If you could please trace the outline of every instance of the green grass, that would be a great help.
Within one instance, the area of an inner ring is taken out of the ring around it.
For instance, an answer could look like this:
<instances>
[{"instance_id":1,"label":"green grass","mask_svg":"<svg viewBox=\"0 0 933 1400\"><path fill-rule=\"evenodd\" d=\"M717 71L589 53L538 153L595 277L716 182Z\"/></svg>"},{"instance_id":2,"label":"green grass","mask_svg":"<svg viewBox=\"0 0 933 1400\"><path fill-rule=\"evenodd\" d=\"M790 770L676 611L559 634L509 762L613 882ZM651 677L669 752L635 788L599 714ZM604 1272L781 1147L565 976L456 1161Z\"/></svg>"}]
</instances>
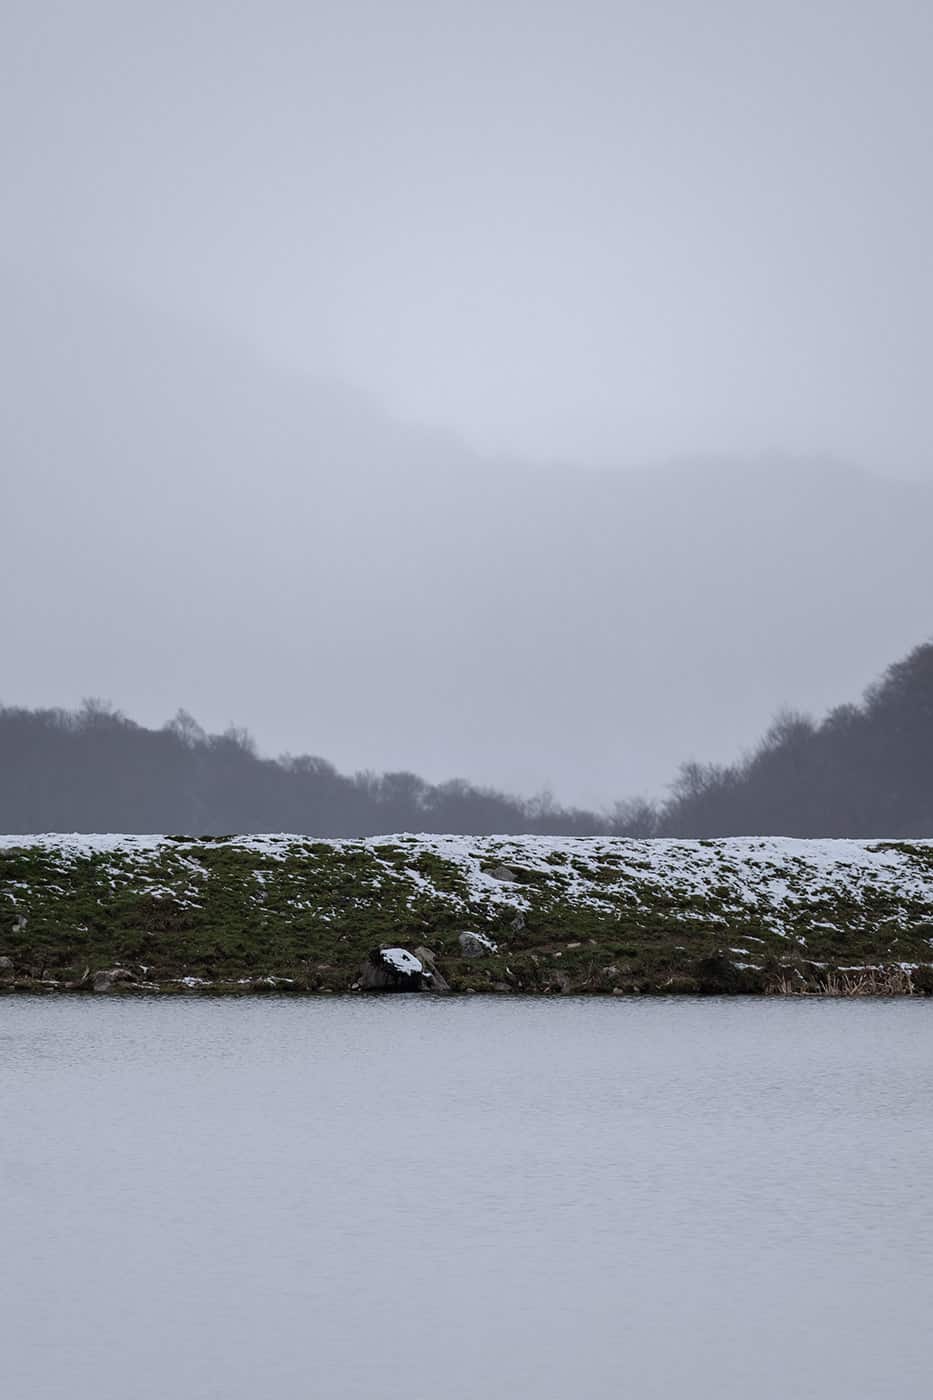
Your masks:
<instances>
[{"instance_id":1,"label":"green grass","mask_svg":"<svg viewBox=\"0 0 933 1400\"><path fill-rule=\"evenodd\" d=\"M764 871L789 886L794 896L779 920L763 886L760 899L745 899L751 877L743 855L725 842L678 843L668 879L652 877L647 843L574 844L521 858L522 842L463 841L456 859L411 838L333 843L292 838L275 852L232 839L174 836L152 849L70 850L37 842L0 848L0 953L14 963L0 985L13 990L85 988L95 970L128 968L138 986L179 991L186 976L203 980L215 992L279 989L297 992L349 992L364 958L376 945L430 946L453 990L653 994L818 992L871 981L843 969L913 966L900 990L933 989L933 850L906 842L864 848L896 853L905 877L852 881L813 878L803 858L791 854ZM457 935L466 928L484 932L499 944L498 952L474 961L461 957ZM504 863L517 873L517 883L496 882L484 875ZM876 977L877 990L894 988L897 979Z\"/></svg>"}]
</instances>

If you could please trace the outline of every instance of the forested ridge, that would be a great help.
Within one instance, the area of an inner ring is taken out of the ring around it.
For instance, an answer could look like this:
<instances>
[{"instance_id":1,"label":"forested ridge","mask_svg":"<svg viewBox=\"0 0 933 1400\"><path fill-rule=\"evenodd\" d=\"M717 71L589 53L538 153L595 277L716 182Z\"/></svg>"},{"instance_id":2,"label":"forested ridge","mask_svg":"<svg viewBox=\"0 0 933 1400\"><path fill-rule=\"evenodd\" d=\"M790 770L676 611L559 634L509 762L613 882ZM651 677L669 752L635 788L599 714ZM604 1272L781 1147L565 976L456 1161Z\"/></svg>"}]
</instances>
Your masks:
<instances>
[{"instance_id":1,"label":"forested ridge","mask_svg":"<svg viewBox=\"0 0 933 1400\"><path fill-rule=\"evenodd\" d=\"M858 703L840 705L818 722L798 713L782 712L753 751L727 766L685 762L661 803L625 798L607 813L564 807L545 797L524 800L458 779L433 785L408 772L342 774L325 759L310 756L263 758L243 729L209 735L183 710L161 729L147 729L101 702L87 701L78 711L0 707L0 828L6 832L83 831L222 833L284 831L324 836L362 836L400 831L698 837L749 835L922 837L933 835L933 643L925 643L888 669Z\"/></svg>"},{"instance_id":2,"label":"forested ridge","mask_svg":"<svg viewBox=\"0 0 933 1400\"><path fill-rule=\"evenodd\" d=\"M784 834L804 837L887 836L923 836L933 834L933 643L917 647L866 691L861 703L837 706L819 723L799 713L786 712L778 717L753 752L730 766L687 764L681 770L670 801L658 814L665 835Z\"/></svg>"}]
</instances>

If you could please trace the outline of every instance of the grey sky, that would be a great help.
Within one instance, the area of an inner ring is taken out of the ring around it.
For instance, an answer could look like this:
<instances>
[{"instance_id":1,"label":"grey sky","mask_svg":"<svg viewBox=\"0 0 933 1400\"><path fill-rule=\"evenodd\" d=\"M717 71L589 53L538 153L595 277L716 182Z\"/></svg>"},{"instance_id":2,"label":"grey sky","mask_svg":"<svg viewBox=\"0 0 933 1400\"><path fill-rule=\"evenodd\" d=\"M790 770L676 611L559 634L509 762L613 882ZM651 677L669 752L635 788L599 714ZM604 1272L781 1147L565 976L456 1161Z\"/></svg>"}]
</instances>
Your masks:
<instances>
[{"instance_id":1,"label":"grey sky","mask_svg":"<svg viewBox=\"0 0 933 1400\"><path fill-rule=\"evenodd\" d=\"M854 694L880 667L929 633L933 297L930 140L933 8L921 3L471 3L5 3L0 21L4 400L0 419L7 611L0 699L65 704L95 692L156 723L184 703L206 724L247 723L265 748L319 751L346 767L407 767L595 802L661 786L682 757L727 757L752 740L781 701L819 708Z\"/></svg>"},{"instance_id":2,"label":"grey sky","mask_svg":"<svg viewBox=\"0 0 933 1400\"><path fill-rule=\"evenodd\" d=\"M430 0L209 3L6 0L1 135L8 196L0 238L13 253L63 258L219 321L295 365L341 372L408 416L455 426L479 442L539 456L636 462L685 452L776 449L833 452L880 471L920 473L927 467L933 399L926 391L931 350L933 226L929 149L933 96L933 8L921 0L665 0L557 3L553 0Z\"/></svg>"}]
</instances>

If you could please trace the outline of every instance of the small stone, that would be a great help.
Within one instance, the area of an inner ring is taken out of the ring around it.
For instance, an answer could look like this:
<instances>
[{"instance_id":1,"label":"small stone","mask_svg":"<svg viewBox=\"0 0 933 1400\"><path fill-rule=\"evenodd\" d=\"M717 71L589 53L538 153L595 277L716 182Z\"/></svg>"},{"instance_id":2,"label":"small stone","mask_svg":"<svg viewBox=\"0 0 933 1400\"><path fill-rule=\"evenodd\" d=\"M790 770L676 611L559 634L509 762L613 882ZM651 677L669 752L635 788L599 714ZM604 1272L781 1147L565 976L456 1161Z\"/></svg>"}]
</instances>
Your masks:
<instances>
[{"instance_id":1,"label":"small stone","mask_svg":"<svg viewBox=\"0 0 933 1400\"><path fill-rule=\"evenodd\" d=\"M460 934L458 939L462 956L469 958L475 958L489 955L498 951L498 946L493 940L482 934L467 931Z\"/></svg>"},{"instance_id":2,"label":"small stone","mask_svg":"<svg viewBox=\"0 0 933 1400\"><path fill-rule=\"evenodd\" d=\"M414 950L414 956L421 961L423 968L423 981L422 990L437 993L441 993L450 991L449 985L437 966L435 954L429 949L425 947L419 947Z\"/></svg>"},{"instance_id":3,"label":"small stone","mask_svg":"<svg viewBox=\"0 0 933 1400\"><path fill-rule=\"evenodd\" d=\"M119 968L114 968L109 970L101 969L93 974L92 986L94 992L110 992L116 984L136 982L134 976L127 969Z\"/></svg>"}]
</instances>

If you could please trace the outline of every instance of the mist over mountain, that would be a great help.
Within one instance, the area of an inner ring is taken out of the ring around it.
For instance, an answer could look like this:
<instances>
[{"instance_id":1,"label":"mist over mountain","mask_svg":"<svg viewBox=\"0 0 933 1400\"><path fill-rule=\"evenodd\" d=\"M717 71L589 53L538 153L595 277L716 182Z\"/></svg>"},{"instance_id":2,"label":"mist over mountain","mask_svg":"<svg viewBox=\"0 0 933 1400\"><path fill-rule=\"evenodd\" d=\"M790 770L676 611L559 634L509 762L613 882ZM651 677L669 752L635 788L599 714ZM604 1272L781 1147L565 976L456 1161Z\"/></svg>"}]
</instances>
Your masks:
<instances>
[{"instance_id":1,"label":"mist over mountain","mask_svg":"<svg viewBox=\"0 0 933 1400\"><path fill-rule=\"evenodd\" d=\"M933 834L933 643L926 643L892 666L866 692L862 702L838 706L819 722L791 712L780 715L752 751L728 765L684 763L665 802L656 805L630 797L601 812L569 808L545 797L523 800L457 779L433 786L412 772L342 774L326 759L310 755L261 758L250 736L240 729L210 736L183 710L157 731L140 726L101 702L86 702L78 712L0 708L0 830L16 833L58 830L147 832L174 831L211 835L282 830L319 836L360 836L405 831L466 833L709 837L751 835L924 837Z\"/></svg>"},{"instance_id":2,"label":"mist over mountain","mask_svg":"<svg viewBox=\"0 0 933 1400\"><path fill-rule=\"evenodd\" d=\"M6 193L0 252L43 277L50 267L73 267L183 315L193 311L299 369L319 368L363 385L406 416L454 428L484 447L541 459L658 464L669 454L727 452L741 457L769 448L838 456L890 476L928 476L933 409L927 387L933 344L933 208L928 171L933 14L916 0L706 1L699 25L695 0L626 3L615 0L480 0L438 7L434 0L317 0L194 6L173 0L149 8L116 0L5 0L0 21L6 64L0 92L0 148Z\"/></svg>"},{"instance_id":3,"label":"mist over mountain","mask_svg":"<svg viewBox=\"0 0 933 1400\"><path fill-rule=\"evenodd\" d=\"M684 764L668 801L658 814L658 833L691 836L791 834L802 837L929 837L933 832L933 643L924 643L891 667L866 692L860 704L841 704L819 721L794 711L779 715L754 750L731 765Z\"/></svg>"},{"instance_id":4,"label":"mist over mountain","mask_svg":"<svg viewBox=\"0 0 933 1400\"><path fill-rule=\"evenodd\" d=\"M273 760L260 757L249 734L235 729L209 736L184 710L159 729L145 729L100 702L88 702L75 712L0 708L0 830L21 832L118 830L127 832L194 831L207 835L284 830L319 836L359 836L406 830L471 833L529 832L584 835L615 830L618 824L607 815L562 808L546 800L524 802L456 779L433 787L411 772L341 774L324 758L306 755ZM633 811L617 813L626 830L637 814Z\"/></svg>"},{"instance_id":5,"label":"mist over mountain","mask_svg":"<svg viewBox=\"0 0 933 1400\"><path fill-rule=\"evenodd\" d=\"M660 793L682 760L727 761L753 744L781 703L820 714L853 693L929 630L933 488L885 480L823 460L702 460L637 472L533 464L478 455L454 436L400 423L348 386L289 374L219 333L139 307L73 278L7 273L0 341L4 623L2 692L8 704L74 706L86 694L103 694L143 724L160 724L182 698L211 732L245 723L264 752L322 752L342 770L414 770L432 784L460 772L478 784L602 809L621 795Z\"/></svg>"}]
</instances>

